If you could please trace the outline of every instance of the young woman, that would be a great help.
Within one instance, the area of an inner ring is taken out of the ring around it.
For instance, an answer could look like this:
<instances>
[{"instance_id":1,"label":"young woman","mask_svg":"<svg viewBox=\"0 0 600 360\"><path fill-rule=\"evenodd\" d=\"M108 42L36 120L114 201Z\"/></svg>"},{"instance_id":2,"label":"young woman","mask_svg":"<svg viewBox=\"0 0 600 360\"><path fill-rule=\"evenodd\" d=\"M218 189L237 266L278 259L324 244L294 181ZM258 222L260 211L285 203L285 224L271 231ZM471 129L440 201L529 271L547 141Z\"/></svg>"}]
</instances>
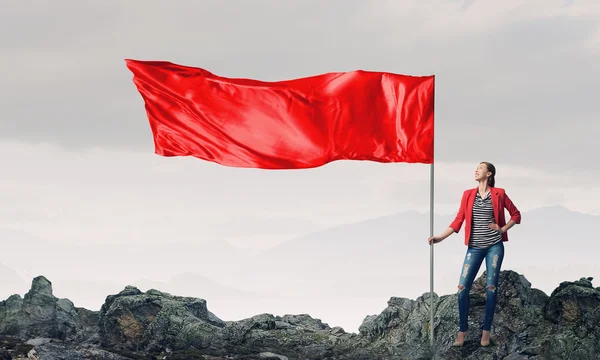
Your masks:
<instances>
[{"instance_id":1,"label":"young woman","mask_svg":"<svg viewBox=\"0 0 600 360\"><path fill-rule=\"evenodd\" d=\"M458 291L459 325L459 331L457 339L453 346L462 346L468 330L468 313L470 305L470 289L484 259L486 263L486 285L487 293L485 319L482 329L481 346L488 346L490 342L490 332L497 300L497 290L499 274L504 256L504 242L508 241L507 231L522 220L520 212L507 195L504 189L495 187L495 179L496 169L491 163L481 162L475 172L475 179L479 184L477 188L466 190L463 194L459 210L455 219L445 231L438 236L433 236L428 239L429 244L441 242L455 232L458 233L465 221L465 245L468 246L459 280ZM506 224L504 210L508 210L511 219Z\"/></svg>"}]
</instances>

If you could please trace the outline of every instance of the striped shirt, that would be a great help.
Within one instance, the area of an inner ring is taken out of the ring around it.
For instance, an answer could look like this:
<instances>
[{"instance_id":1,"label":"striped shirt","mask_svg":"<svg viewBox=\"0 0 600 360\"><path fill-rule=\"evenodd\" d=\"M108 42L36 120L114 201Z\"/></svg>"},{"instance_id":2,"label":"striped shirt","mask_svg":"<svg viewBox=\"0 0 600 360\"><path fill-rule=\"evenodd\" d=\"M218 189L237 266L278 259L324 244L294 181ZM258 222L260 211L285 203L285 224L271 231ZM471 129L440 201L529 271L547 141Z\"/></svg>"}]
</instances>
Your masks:
<instances>
[{"instance_id":1,"label":"striped shirt","mask_svg":"<svg viewBox=\"0 0 600 360\"><path fill-rule=\"evenodd\" d=\"M480 248L487 248L497 243L502 240L502 236L500 232L489 228L488 225L494 222L494 215L490 192L488 191L487 195L482 199L478 191L473 205L472 230L469 243L469 247Z\"/></svg>"}]
</instances>

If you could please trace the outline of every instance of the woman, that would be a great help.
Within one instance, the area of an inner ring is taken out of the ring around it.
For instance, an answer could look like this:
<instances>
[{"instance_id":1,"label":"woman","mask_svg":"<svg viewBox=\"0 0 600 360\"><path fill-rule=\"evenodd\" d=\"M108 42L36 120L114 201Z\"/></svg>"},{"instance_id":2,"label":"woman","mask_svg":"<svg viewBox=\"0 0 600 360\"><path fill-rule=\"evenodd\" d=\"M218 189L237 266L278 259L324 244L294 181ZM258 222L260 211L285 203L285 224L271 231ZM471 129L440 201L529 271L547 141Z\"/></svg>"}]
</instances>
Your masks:
<instances>
[{"instance_id":1,"label":"woman","mask_svg":"<svg viewBox=\"0 0 600 360\"><path fill-rule=\"evenodd\" d=\"M461 273L458 287L459 331L457 339L453 346L462 346L468 330L468 324L467 320L470 303L470 289L484 259L486 260L486 285L487 293L485 319L482 329L481 346L488 346L490 342L490 332L497 300L497 289L500 270L504 255L504 242L508 241L507 231L521 221L521 214L502 188L495 188L495 168L490 162L481 162L475 172L475 180L480 184L477 188L466 190L463 194L459 210L455 219L445 231L438 236L433 236L428 239L429 244L441 242L455 232L458 234L465 220L465 245L468 246ZM504 214L504 208L510 213L510 220L506 224Z\"/></svg>"}]
</instances>

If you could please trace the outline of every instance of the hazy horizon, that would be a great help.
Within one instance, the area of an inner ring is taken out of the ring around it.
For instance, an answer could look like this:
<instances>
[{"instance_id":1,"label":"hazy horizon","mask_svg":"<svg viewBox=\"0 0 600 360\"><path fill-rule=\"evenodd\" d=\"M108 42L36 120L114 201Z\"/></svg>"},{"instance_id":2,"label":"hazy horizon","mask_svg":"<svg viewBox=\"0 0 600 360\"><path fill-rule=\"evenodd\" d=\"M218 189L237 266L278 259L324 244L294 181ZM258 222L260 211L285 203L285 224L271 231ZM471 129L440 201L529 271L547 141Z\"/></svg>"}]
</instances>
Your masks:
<instances>
[{"instance_id":1,"label":"hazy horizon","mask_svg":"<svg viewBox=\"0 0 600 360\"><path fill-rule=\"evenodd\" d=\"M176 295L200 297L208 301L208 309L224 320L237 320L267 312L277 315L307 313L333 326L341 326L347 331L357 331L364 317L381 312L391 296L415 299L429 291L428 246L418 237L429 224L429 214L412 210L335 226L288 239L259 251L234 246L222 238L204 239L198 242L183 241L143 246L146 256L136 260L136 269L128 269L129 277L119 275L132 263L127 261L139 253L140 246L124 244L101 244L78 247L74 244L49 242L26 233L0 228L0 237L14 241L5 254L16 255L34 247L42 253L29 259L38 266L23 263L18 259L6 259L9 268L0 260L0 273L6 276L8 268L15 276L8 276L12 291L0 291L0 299L16 291L22 295L29 287L23 279L43 275L52 281L56 296L69 298L78 306L98 311L106 296L119 292L127 285L134 285L145 291L153 288ZM580 253L579 249L587 245L583 234L590 233L600 220L600 216L582 214L556 205L523 212L523 217L533 227L515 230L506 246L509 256L502 267L524 275L536 287L549 295L562 281L571 281L590 276L600 277L593 252ZM460 268L455 265L464 257L463 230L436 246L435 275L435 292L439 295L453 294ZM544 257L551 268L528 262L531 253L544 242L547 252ZM447 226L454 216L436 214L435 227L440 230ZM90 268L100 267L109 259L113 271L93 272ZM577 226L576 232L556 221L562 218ZM569 237L572 250L561 248L560 240ZM406 266L418 269L418 273L402 274ZM539 228L546 222L557 224L550 229ZM54 259L49 260L43 254L53 251ZM555 263L552 254L560 250ZM153 267L160 262L166 269ZM77 275L71 274L74 267L79 269ZM290 219L282 218L284 225ZM196 254L201 254L196 264ZM400 235L394 236L394 228Z\"/></svg>"}]
</instances>

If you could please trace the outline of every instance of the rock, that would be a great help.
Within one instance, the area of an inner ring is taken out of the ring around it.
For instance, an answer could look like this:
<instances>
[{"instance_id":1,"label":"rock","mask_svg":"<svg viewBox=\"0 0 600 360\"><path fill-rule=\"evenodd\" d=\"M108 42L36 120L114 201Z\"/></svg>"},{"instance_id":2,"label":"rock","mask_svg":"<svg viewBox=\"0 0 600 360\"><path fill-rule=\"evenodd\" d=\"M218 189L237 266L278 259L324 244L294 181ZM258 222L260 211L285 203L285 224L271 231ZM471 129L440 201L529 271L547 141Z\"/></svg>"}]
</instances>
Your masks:
<instances>
[{"instance_id":1,"label":"rock","mask_svg":"<svg viewBox=\"0 0 600 360\"><path fill-rule=\"evenodd\" d=\"M367 316L359 328L359 333L370 338L375 338L380 336L388 329L397 326L406 321L415 307L415 301L403 298L392 297L388 302L387 308L379 315L375 315Z\"/></svg>"},{"instance_id":2,"label":"rock","mask_svg":"<svg viewBox=\"0 0 600 360\"><path fill-rule=\"evenodd\" d=\"M513 353L503 359L506 360L525 360L529 359L529 356L516 353Z\"/></svg>"},{"instance_id":3,"label":"rock","mask_svg":"<svg viewBox=\"0 0 600 360\"><path fill-rule=\"evenodd\" d=\"M332 328L330 332L333 335L341 335L346 334L346 333L343 328L337 326L333 328Z\"/></svg>"},{"instance_id":4,"label":"rock","mask_svg":"<svg viewBox=\"0 0 600 360\"><path fill-rule=\"evenodd\" d=\"M26 296L26 299L28 295L32 299L38 298L42 299L45 297L53 297L53 293L52 286L51 282L41 275L33 279L32 284L30 291Z\"/></svg>"},{"instance_id":5,"label":"rock","mask_svg":"<svg viewBox=\"0 0 600 360\"><path fill-rule=\"evenodd\" d=\"M315 319L307 314L303 314L299 315L284 315L280 320L298 328L302 328L306 330L311 330L315 331L324 330L330 330L330 328L327 324L323 324L319 319Z\"/></svg>"},{"instance_id":6,"label":"rock","mask_svg":"<svg viewBox=\"0 0 600 360\"><path fill-rule=\"evenodd\" d=\"M38 360L39 358L35 349L31 349L27 354L27 359L32 360Z\"/></svg>"},{"instance_id":7,"label":"rock","mask_svg":"<svg viewBox=\"0 0 600 360\"><path fill-rule=\"evenodd\" d=\"M262 359L281 360L288 360L288 357L280 355L275 354L270 352L263 352L259 354L259 358Z\"/></svg>"},{"instance_id":8,"label":"rock","mask_svg":"<svg viewBox=\"0 0 600 360\"><path fill-rule=\"evenodd\" d=\"M9 360L12 359L27 359L27 355L34 347L31 345L24 343L23 340L16 337L10 336L0 335L0 360L5 359Z\"/></svg>"},{"instance_id":9,"label":"rock","mask_svg":"<svg viewBox=\"0 0 600 360\"><path fill-rule=\"evenodd\" d=\"M49 338L34 338L36 339L31 339L26 341L26 343L35 347L36 346L40 346L51 342L53 340Z\"/></svg>"},{"instance_id":10,"label":"rock","mask_svg":"<svg viewBox=\"0 0 600 360\"><path fill-rule=\"evenodd\" d=\"M600 292L592 287L591 280L582 277L579 281L561 283L558 288L553 291L545 307L545 311L546 317L556 324L569 324L574 325L582 321L583 314L592 313L600 306Z\"/></svg>"},{"instance_id":11,"label":"rock","mask_svg":"<svg viewBox=\"0 0 600 360\"><path fill-rule=\"evenodd\" d=\"M58 299L53 295L51 282L41 275L32 280L32 285L30 290L22 299L18 296L13 295L6 300L0 303L0 334L15 335L25 338L43 337L64 340L75 340L82 341L91 333L97 333L97 327L85 330L80 318L80 310L74 307L73 303L67 299ZM88 313L84 308L81 312Z\"/></svg>"},{"instance_id":12,"label":"rock","mask_svg":"<svg viewBox=\"0 0 600 360\"><path fill-rule=\"evenodd\" d=\"M145 293L130 285L117 294L108 296L99 313L75 307L71 301L54 297L51 282L41 276L33 280L31 290L22 298L16 294L0 303L0 333L13 336L0 336L0 359L27 358L74 360L79 359L192 359L215 360L270 359L384 360L465 359L596 359L600 348L600 289L592 287L592 277L563 282L549 296L532 286L523 275L506 269L499 274L498 299L492 334L493 345L484 349L479 345L480 329L484 317L486 296L485 273L474 282L471 293L470 332L464 347L452 348L458 328L457 294L439 296L433 293L434 321L430 323L430 294L426 293L414 300L398 297L391 297L382 313L366 316L357 333L347 333L340 327L332 327L306 314L275 316L271 314L260 314L238 321L223 321L209 311L205 299L179 297L153 289ZM435 331L434 346L428 345L431 326Z\"/></svg>"},{"instance_id":13,"label":"rock","mask_svg":"<svg viewBox=\"0 0 600 360\"><path fill-rule=\"evenodd\" d=\"M89 346L75 346L75 344L64 342L52 342L36 348L40 360L94 360L98 359L109 360L120 360L143 359L146 357L138 354L122 352L123 355Z\"/></svg>"},{"instance_id":14,"label":"rock","mask_svg":"<svg viewBox=\"0 0 600 360\"><path fill-rule=\"evenodd\" d=\"M129 350L143 349L149 351L157 351L168 346L173 349L184 349L192 346L198 349L204 349L219 336L219 330L225 326L224 322L208 311L205 300L187 297L178 297L156 291L151 291L144 293L132 286L128 286L118 294L109 296L100 311L99 318L101 345L109 348Z\"/></svg>"}]
</instances>

